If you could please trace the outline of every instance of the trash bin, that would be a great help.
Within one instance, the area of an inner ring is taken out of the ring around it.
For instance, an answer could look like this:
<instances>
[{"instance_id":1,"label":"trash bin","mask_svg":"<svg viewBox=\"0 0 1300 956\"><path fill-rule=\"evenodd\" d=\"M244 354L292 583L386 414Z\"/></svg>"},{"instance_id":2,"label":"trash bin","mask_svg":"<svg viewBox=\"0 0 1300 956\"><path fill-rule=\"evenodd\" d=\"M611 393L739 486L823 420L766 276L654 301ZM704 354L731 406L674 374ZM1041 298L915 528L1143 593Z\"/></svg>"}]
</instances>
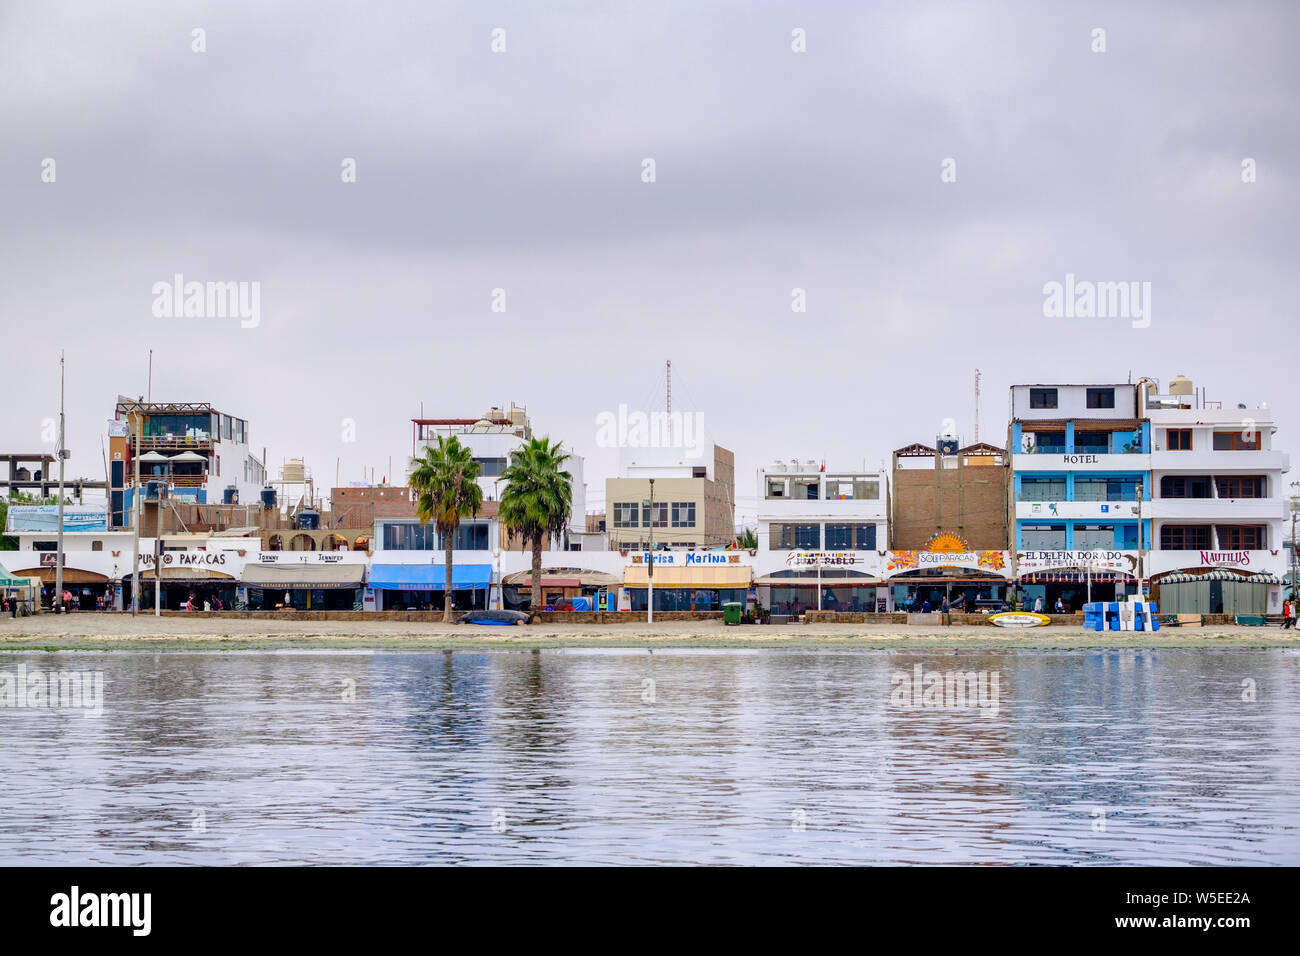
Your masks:
<instances>
[{"instance_id":1,"label":"trash bin","mask_svg":"<svg viewBox=\"0 0 1300 956\"><path fill-rule=\"evenodd\" d=\"M739 602L727 602L722 605L724 624L729 625L740 625L743 612L743 604Z\"/></svg>"}]
</instances>

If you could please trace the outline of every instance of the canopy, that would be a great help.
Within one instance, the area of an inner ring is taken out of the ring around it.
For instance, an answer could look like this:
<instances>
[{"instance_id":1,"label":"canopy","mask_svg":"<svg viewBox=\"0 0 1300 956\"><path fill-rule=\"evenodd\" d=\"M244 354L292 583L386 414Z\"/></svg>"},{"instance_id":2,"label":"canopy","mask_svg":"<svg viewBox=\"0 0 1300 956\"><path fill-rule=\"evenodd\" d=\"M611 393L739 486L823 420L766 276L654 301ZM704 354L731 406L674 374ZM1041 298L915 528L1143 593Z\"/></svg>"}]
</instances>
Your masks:
<instances>
[{"instance_id":1,"label":"canopy","mask_svg":"<svg viewBox=\"0 0 1300 956\"><path fill-rule=\"evenodd\" d=\"M35 586L30 577L19 577L12 575L5 569L3 565L0 565L0 587L6 588L27 587Z\"/></svg>"},{"instance_id":2,"label":"canopy","mask_svg":"<svg viewBox=\"0 0 1300 956\"><path fill-rule=\"evenodd\" d=\"M543 568L542 573L543 587L574 587L583 586L608 587L617 585L620 581L616 576L603 572L572 568ZM530 569L506 575L502 583L507 585L527 587L531 585L532 574Z\"/></svg>"},{"instance_id":3,"label":"canopy","mask_svg":"<svg viewBox=\"0 0 1300 956\"><path fill-rule=\"evenodd\" d=\"M1277 576L1269 573L1252 574L1222 569L1216 569L1204 573L1196 574L1178 572L1169 574L1151 583L1156 584L1191 583L1201 581L1231 581L1262 584L1280 584L1284 582Z\"/></svg>"},{"instance_id":4,"label":"canopy","mask_svg":"<svg viewBox=\"0 0 1300 956\"><path fill-rule=\"evenodd\" d=\"M187 581L191 582L233 580L233 576L227 573L203 567L172 567L164 566L162 576L163 581ZM140 576L142 580L153 580L155 576L153 568L142 569Z\"/></svg>"},{"instance_id":5,"label":"canopy","mask_svg":"<svg viewBox=\"0 0 1300 956\"><path fill-rule=\"evenodd\" d=\"M86 585L107 583L108 579L105 575L80 569L65 566L63 570L63 584ZM22 570L15 574L19 577L37 578L45 585L56 584L56 568L52 566Z\"/></svg>"},{"instance_id":6,"label":"canopy","mask_svg":"<svg viewBox=\"0 0 1300 956\"><path fill-rule=\"evenodd\" d=\"M154 451L149 451L139 456L140 462L156 463L160 463L168 461L168 457Z\"/></svg>"},{"instance_id":7,"label":"canopy","mask_svg":"<svg viewBox=\"0 0 1300 956\"><path fill-rule=\"evenodd\" d=\"M423 591L443 590L446 576L445 565L425 565L373 564L369 576L369 586L378 590ZM452 565L453 578L452 582L453 590L483 590L490 587L492 566L488 564Z\"/></svg>"},{"instance_id":8,"label":"canopy","mask_svg":"<svg viewBox=\"0 0 1300 956\"><path fill-rule=\"evenodd\" d=\"M724 588L748 588L751 581L751 566L738 564L722 566L668 567L655 567L654 582L656 587L701 587ZM647 587L647 565L634 565L625 568L624 586L640 588Z\"/></svg>"},{"instance_id":9,"label":"canopy","mask_svg":"<svg viewBox=\"0 0 1300 956\"><path fill-rule=\"evenodd\" d=\"M194 452L186 451L174 456L170 460L173 462L208 462L205 457Z\"/></svg>"},{"instance_id":10,"label":"canopy","mask_svg":"<svg viewBox=\"0 0 1300 956\"><path fill-rule=\"evenodd\" d=\"M291 589L298 588L321 589L356 589L363 586L364 564L344 564L301 566L257 565L252 564L245 568L241 583L250 587L266 589Z\"/></svg>"}]
</instances>

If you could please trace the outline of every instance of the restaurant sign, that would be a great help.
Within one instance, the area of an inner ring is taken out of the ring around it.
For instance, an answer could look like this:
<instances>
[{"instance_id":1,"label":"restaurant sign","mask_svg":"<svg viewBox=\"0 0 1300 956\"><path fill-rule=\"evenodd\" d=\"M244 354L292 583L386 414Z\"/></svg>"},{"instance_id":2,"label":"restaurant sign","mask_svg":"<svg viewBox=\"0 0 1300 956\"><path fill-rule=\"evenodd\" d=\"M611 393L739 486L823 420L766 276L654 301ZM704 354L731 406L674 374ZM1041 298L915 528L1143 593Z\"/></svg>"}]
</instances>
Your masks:
<instances>
[{"instance_id":1,"label":"restaurant sign","mask_svg":"<svg viewBox=\"0 0 1300 956\"><path fill-rule=\"evenodd\" d=\"M635 552L631 556L631 565L640 565L648 563L647 559L653 554L653 563L657 566L716 566L741 564L740 557L743 552L735 551L659 551L651 552Z\"/></svg>"},{"instance_id":2,"label":"restaurant sign","mask_svg":"<svg viewBox=\"0 0 1300 956\"><path fill-rule=\"evenodd\" d=\"M862 567L868 564L868 556L874 552L856 552L852 551L836 552L808 551L792 551L786 554L785 562L787 566L794 568L835 567Z\"/></svg>"},{"instance_id":3,"label":"restaurant sign","mask_svg":"<svg viewBox=\"0 0 1300 956\"><path fill-rule=\"evenodd\" d=\"M1047 570L1072 569L1136 574L1137 560L1136 551L1100 550L1058 550L1024 551L1017 553L1017 570L1019 574L1035 573Z\"/></svg>"},{"instance_id":4,"label":"restaurant sign","mask_svg":"<svg viewBox=\"0 0 1300 956\"><path fill-rule=\"evenodd\" d=\"M927 551L891 551L886 571L896 573L912 570L946 568L944 567L964 568L996 573L1005 571L1007 566L1006 552L998 551L935 552Z\"/></svg>"}]
</instances>

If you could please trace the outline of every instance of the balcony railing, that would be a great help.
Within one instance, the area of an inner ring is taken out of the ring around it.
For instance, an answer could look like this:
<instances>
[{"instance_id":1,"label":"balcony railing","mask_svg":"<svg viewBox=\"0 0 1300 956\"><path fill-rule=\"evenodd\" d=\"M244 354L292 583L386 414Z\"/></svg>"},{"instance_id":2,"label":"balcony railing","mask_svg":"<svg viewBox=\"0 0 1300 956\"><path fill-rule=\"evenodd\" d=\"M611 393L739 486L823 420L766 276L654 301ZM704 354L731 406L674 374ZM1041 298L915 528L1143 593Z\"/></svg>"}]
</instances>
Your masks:
<instances>
[{"instance_id":1,"label":"balcony railing","mask_svg":"<svg viewBox=\"0 0 1300 956\"><path fill-rule=\"evenodd\" d=\"M153 449L164 448L192 449L210 447L213 443L213 437L206 432L198 436L140 436L140 447ZM134 436L128 438L129 443L134 446Z\"/></svg>"}]
</instances>

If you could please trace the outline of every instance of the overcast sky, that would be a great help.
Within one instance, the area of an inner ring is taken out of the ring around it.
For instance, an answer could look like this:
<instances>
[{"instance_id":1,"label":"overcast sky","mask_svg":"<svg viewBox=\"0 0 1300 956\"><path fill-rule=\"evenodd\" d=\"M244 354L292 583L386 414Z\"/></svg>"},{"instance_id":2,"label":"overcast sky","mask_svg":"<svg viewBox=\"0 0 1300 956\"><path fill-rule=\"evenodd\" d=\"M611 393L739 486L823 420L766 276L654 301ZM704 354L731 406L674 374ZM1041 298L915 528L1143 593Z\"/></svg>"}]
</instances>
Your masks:
<instances>
[{"instance_id":1,"label":"overcast sky","mask_svg":"<svg viewBox=\"0 0 1300 956\"><path fill-rule=\"evenodd\" d=\"M0 378L4 382L0 451L42 451L42 420L58 413L58 350L67 351L70 475L103 476L100 442L117 395L145 392L148 348L154 348L153 400L206 401L247 420L272 463L303 456L322 485L402 468L415 415L469 418L512 400L526 405L535 427L586 455L590 506L599 508L617 453L595 446L600 411L662 408L665 359L673 360L673 408L704 413L708 437L736 451L739 510L752 513L756 467L777 457L877 466L899 445L933 439L945 417L974 438L973 369L983 370L982 439L1005 441L1008 385L1019 382L1114 382L1184 373L1225 404L1270 402L1282 425L1277 440L1297 452L1297 178L1300 5L1293 3L563 3L547 14L522 3L76 3L0 1ZM155 318L153 285L179 272L188 280L260 282L260 324L242 329L237 318ZM1150 327L1122 318L1045 318L1043 286L1073 273L1079 280L1151 282ZM793 288L806 289L807 312L791 311ZM356 159L356 182L342 182L343 159ZM506 313L491 312L495 288L505 289ZM806 53L791 50L794 29L806 31ZM956 182L941 181L944 160L955 159ZM492 52L493 29L504 29L505 53ZM55 159L55 182L42 182L44 159ZM1254 159L1256 182L1243 183L1244 159ZM204 29L206 52L193 52L195 27ZM655 182L643 182L644 159L655 160Z\"/></svg>"}]
</instances>

